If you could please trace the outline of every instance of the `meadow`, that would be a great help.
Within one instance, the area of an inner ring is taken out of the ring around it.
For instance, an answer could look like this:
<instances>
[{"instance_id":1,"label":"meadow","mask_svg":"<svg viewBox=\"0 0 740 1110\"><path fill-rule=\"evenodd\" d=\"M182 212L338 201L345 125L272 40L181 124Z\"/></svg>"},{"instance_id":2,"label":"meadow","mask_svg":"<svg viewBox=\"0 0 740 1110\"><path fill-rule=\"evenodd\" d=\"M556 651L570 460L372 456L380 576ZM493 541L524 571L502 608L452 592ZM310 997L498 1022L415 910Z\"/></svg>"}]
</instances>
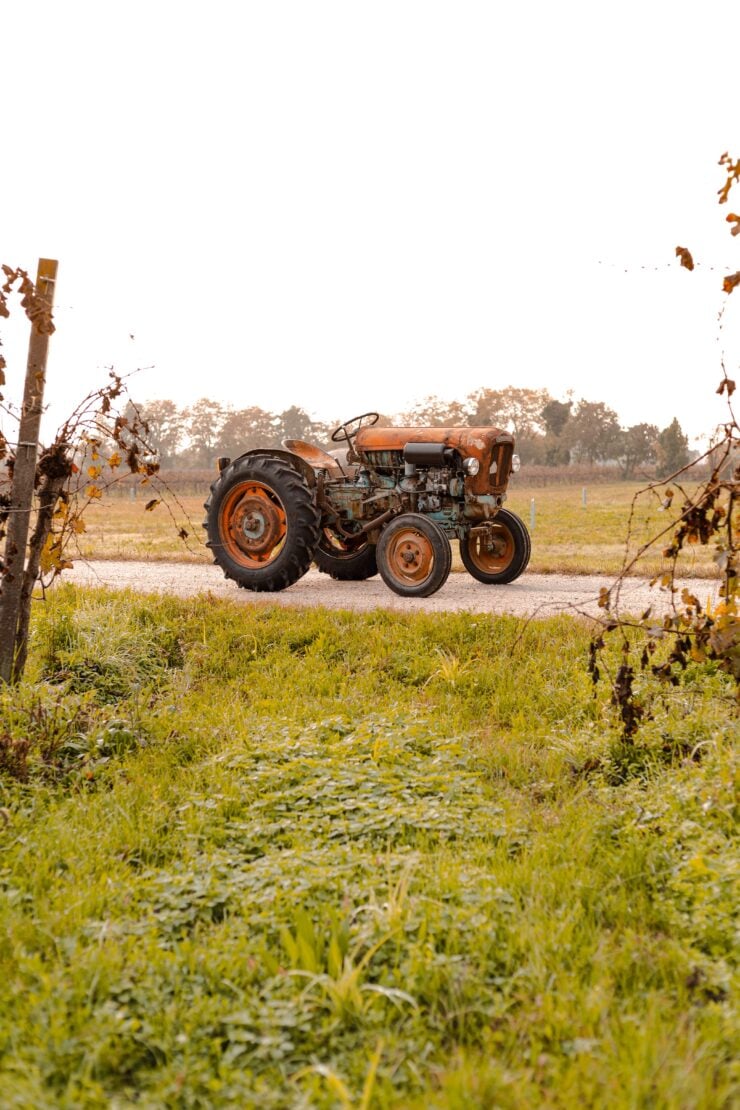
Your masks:
<instances>
[{"instance_id":1,"label":"meadow","mask_svg":"<svg viewBox=\"0 0 740 1110\"><path fill-rule=\"evenodd\" d=\"M61 588L36 607L28 675L18 690L0 690L0 1088L3 1107L341 1107L468 1108L574 1107L730 1108L737 1096L731 1000L735 906L733 692L727 679L707 664L693 664L663 696L634 745L619 739L605 686L592 687L585 668L588 630L567 617L524 624L508 618L282 610Z\"/></svg>"},{"instance_id":2,"label":"meadow","mask_svg":"<svg viewBox=\"0 0 740 1110\"><path fill-rule=\"evenodd\" d=\"M679 498L672 512L664 512L655 494L642 498L634 518L630 544L626 544L627 521L632 499L641 486L631 483L599 484L586 488L586 506L583 502L583 486L528 487L513 481L506 506L519 514L530 528L534 498L533 550L529 570L540 573L591 574L618 574L626 555L634 555L639 547L675 519ZM203 543L203 494L183 494L170 513L165 502L149 513L143 508L154 493L141 491L136 501L126 496L113 496L90 505L85 515L87 531L77 538L81 555L87 558L120 558L210 562L210 556ZM691 548L681 555L679 572L681 576L713 577L717 575L710 548ZM640 562L633 572L653 576L668 568L661 554L664 544L660 544ZM454 545L453 570L464 570ZM185 543L177 537L181 527L190 533Z\"/></svg>"}]
</instances>

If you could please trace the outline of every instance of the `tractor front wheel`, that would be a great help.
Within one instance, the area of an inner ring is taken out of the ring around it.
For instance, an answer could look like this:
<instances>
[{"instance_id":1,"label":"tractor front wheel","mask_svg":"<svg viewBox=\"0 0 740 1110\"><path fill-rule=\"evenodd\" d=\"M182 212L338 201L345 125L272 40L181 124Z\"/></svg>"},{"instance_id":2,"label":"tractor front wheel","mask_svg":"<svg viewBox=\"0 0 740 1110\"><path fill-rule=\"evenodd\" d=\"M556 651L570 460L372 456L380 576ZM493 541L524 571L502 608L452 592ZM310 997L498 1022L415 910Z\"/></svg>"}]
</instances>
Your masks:
<instances>
[{"instance_id":1,"label":"tractor front wheel","mask_svg":"<svg viewBox=\"0 0 740 1110\"><path fill-rule=\"evenodd\" d=\"M460 555L465 568L475 579L485 584L506 584L518 578L527 567L531 553L531 540L525 524L515 513L501 509L486 529L471 530L465 538L460 540Z\"/></svg>"},{"instance_id":2,"label":"tractor front wheel","mask_svg":"<svg viewBox=\"0 0 740 1110\"><path fill-rule=\"evenodd\" d=\"M380 573L387 586L401 596L414 597L427 597L441 588L450 573L452 557L450 544L446 535L433 520L421 514L404 513L392 520L382 531L377 546L377 562Z\"/></svg>"},{"instance_id":3,"label":"tractor front wheel","mask_svg":"<svg viewBox=\"0 0 740 1110\"><path fill-rule=\"evenodd\" d=\"M282 460L266 456L245 456L231 463L213 484L205 505L207 544L225 576L244 588L259 592L281 590L293 584L309 569L320 535L320 515L313 496L302 475Z\"/></svg>"}]
</instances>

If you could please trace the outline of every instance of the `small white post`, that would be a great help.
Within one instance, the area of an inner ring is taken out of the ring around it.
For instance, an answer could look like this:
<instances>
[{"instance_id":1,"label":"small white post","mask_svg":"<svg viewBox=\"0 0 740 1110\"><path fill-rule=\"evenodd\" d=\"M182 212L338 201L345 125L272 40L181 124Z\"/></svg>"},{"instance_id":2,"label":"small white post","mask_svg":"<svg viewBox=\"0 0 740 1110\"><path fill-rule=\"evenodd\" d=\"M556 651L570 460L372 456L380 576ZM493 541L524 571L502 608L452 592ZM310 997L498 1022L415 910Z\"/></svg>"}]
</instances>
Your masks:
<instances>
[{"instance_id":1,"label":"small white post","mask_svg":"<svg viewBox=\"0 0 740 1110\"><path fill-rule=\"evenodd\" d=\"M587 487L584 486L582 489L582 507L587 507Z\"/></svg>"},{"instance_id":2,"label":"small white post","mask_svg":"<svg viewBox=\"0 0 740 1110\"><path fill-rule=\"evenodd\" d=\"M535 528L536 515L535 498L532 497L530 505L530 532L533 532Z\"/></svg>"}]
</instances>

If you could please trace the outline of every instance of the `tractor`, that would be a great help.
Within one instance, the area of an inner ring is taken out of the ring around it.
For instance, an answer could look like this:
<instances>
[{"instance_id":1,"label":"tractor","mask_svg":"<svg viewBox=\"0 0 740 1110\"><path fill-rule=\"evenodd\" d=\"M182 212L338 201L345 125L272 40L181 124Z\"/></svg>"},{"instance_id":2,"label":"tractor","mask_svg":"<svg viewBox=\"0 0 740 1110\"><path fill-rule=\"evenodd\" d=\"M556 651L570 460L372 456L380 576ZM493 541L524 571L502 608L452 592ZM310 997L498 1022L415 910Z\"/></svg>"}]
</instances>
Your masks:
<instances>
[{"instance_id":1,"label":"tractor","mask_svg":"<svg viewBox=\"0 0 740 1110\"><path fill-rule=\"evenodd\" d=\"M531 542L525 525L517 515L503 508L509 477L519 466L512 434L490 427L422 428L380 427L378 413L365 413L337 427L330 437L339 447L329 452L301 440L285 440L281 449L265 448L248 451L235 459L218 459L218 476L205 503L207 544L226 577L253 591L285 590L303 576L314 561L319 570L340 581L363 581L379 573L388 587L403 597L427 597L441 588L450 573L452 558L451 539L457 539L464 568L483 584L508 584L524 572L530 558Z\"/></svg>"}]
</instances>

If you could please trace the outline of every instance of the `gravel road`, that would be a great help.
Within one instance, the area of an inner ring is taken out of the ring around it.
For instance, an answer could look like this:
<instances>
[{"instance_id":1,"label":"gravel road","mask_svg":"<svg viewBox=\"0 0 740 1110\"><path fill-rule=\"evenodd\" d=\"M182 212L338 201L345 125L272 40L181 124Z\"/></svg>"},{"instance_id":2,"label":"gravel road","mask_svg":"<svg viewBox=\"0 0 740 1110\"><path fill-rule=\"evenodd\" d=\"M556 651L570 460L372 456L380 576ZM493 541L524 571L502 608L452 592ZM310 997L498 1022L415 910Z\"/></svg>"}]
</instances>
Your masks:
<instances>
[{"instance_id":1,"label":"gravel road","mask_svg":"<svg viewBox=\"0 0 740 1110\"><path fill-rule=\"evenodd\" d=\"M502 613L545 616L567 611L594 614L598 612L597 600L600 588L611 584L612 579L596 576L526 574L507 586L488 586L481 584L465 573L453 573L439 592L426 599L403 598L390 591L378 576L366 582L336 582L313 568L293 586L282 592L261 594L239 589L215 566L141 561L79 561L61 579L83 585L171 594L186 597L204 593L248 605L277 605L289 607L322 607L366 611L379 608L402 611ZM671 596L665 591L650 588L646 579L627 579L622 591L622 611L641 612L652 604L654 613L667 609ZM676 584L690 588L702 604L717 598L718 582L692 578Z\"/></svg>"}]
</instances>

